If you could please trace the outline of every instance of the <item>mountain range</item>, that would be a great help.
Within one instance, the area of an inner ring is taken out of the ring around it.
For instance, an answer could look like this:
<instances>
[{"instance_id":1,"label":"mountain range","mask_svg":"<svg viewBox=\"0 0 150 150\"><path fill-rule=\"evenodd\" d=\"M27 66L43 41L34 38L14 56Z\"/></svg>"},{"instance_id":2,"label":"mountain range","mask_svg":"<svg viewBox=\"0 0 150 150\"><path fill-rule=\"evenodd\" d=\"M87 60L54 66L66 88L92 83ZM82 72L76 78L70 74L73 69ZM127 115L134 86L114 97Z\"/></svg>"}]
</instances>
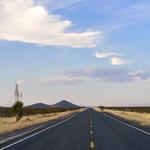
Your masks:
<instances>
[{"instance_id":1,"label":"mountain range","mask_svg":"<svg viewBox=\"0 0 150 150\"><path fill-rule=\"evenodd\" d=\"M42 103L36 103L25 107L36 108L68 108L66 109L71 108L75 108L79 107L79 106L72 103L68 101L64 100L61 101L52 105L50 105Z\"/></svg>"}]
</instances>

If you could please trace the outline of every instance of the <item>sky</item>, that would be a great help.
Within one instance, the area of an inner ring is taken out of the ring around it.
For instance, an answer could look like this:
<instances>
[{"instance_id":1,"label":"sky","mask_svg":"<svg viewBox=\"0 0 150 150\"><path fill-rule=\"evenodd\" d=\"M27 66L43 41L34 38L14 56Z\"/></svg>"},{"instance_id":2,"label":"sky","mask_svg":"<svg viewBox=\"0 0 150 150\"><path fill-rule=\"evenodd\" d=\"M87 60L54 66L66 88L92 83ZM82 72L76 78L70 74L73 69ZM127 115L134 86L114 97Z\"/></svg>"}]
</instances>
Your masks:
<instances>
[{"instance_id":1,"label":"sky","mask_svg":"<svg viewBox=\"0 0 150 150\"><path fill-rule=\"evenodd\" d=\"M0 0L0 106L10 106L15 102L14 94L16 82L19 86L19 90L23 93L23 101L25 105L42 102L48 104L52 104L64 99L79 105L94 106L102 105L107 106L131 106L150 105L150 46L149 42L150 36L150 0L93 0L30 0Z\"/></svg>"}]
</instances>

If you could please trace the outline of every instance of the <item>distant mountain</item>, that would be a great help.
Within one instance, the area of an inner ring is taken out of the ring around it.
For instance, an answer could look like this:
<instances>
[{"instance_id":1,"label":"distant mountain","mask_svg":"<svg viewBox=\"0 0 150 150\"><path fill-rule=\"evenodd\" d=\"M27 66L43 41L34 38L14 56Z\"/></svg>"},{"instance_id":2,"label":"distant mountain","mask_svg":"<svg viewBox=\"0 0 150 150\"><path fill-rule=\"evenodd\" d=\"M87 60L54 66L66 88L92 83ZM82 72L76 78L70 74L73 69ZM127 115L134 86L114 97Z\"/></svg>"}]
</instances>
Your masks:
<instances>
[{"instance_id":1,"label":"distant mountain","mask_svg":"<svg viewBox=\"0 0 150 150\"><path fill-rule=\"evenodd\" d=\"M34 108L49 108L49 105L42 103L37 103L33 104L25 107Z\"/></svg>"},{"instance_id":2,"label":"distant mountain","mask_svg":"<svg viewBox=\"0 0 150 150\"><path fill-rule=\"evenodd\" d=\"M79 106L65 100L63 100L55 104L49 106L52 108L75 108L79 107Z\"/></svg>"},{"instance_id":3,"label":"distant mountain","mask_svg":"<svg viewBox=\"0 0 150 150\"><path fill-rule=\"evenodd\" d=\"M52 105L48 105L43 103L37 103L30 105L29 105L25 107L32 108L65 108L66 109L71 108L75 108L79 107L79 106L65 100L63 100L57 103Z\"/></svg>"}]
</instances>

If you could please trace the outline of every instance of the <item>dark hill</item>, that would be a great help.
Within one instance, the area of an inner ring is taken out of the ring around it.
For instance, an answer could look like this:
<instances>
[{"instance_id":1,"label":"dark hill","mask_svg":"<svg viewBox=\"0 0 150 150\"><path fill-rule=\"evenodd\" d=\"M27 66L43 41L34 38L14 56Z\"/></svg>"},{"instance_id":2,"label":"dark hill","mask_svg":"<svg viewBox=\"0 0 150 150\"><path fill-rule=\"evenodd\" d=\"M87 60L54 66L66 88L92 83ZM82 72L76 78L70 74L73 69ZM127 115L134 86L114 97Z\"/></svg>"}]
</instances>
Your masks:
<instances>
[{"instance_id":1,"label":"dark hill","mask_svg":"<svg viewBox=\"0 0 150 150\"><path fill-rule=\"evenodd\" d=\"M49 106L52 108L75 108L80 107L72 103L65 100L63 100L55 104Z\"/></svg>"},{"instance_id":2,"label":"dark hill","mask_svg":"<svg viewBox=\"0 0 150 150\"><path fill-rule=\"evenodd\" d=\"M49 108L49 105L42 103L37 103L27 106L29 108Z\"/></svg>"}]
</instances>

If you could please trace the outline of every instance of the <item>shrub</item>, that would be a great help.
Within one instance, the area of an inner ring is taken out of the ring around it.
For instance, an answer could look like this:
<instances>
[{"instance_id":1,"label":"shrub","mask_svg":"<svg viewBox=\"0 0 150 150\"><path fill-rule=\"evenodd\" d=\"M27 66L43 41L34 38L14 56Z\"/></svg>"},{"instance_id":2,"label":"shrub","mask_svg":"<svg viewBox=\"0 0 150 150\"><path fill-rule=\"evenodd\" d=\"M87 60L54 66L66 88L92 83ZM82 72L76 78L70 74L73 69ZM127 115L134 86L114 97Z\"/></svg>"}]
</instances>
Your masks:
<instances>
[{"instance_id":1,"label":"shrub","mask_svg":"<svg viewBox=\"0 0 150 150\"><path fill-rule=\"evenodd\" d=\"M22 118L23 114L23 102L19 101L16 101L12 108L14 113L15 113L16 117L16 120L17 122Z\"/></svg>"},{"instance_id":2,"label":"shrub","mask_svg":"<svg viewBox=\"0 0 150 150\"><path fill-rule=\"evenodd\" d=\"M102 106L98 107L101 109L102 112L104 110L104 106Z\"/></svg>"}]
</instances>

